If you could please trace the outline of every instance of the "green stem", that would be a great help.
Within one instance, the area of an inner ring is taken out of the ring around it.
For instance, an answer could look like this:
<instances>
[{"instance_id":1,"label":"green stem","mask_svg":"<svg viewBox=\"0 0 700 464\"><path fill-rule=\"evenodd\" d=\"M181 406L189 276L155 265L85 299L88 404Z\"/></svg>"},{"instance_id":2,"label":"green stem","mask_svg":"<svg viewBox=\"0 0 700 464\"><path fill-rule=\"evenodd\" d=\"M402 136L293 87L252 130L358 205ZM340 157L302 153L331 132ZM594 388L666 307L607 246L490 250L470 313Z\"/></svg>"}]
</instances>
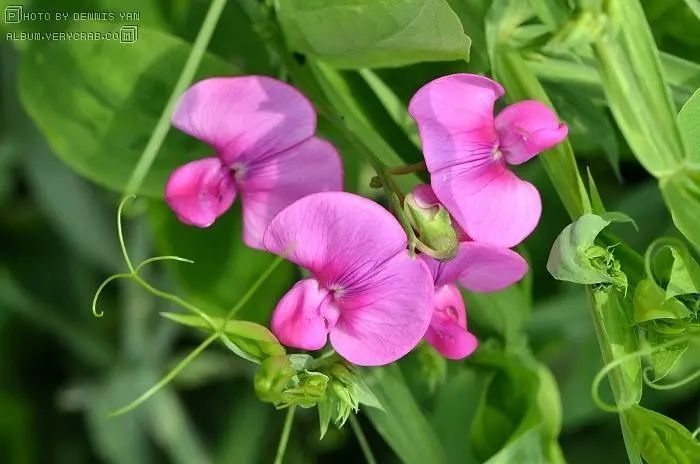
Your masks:
<instances>
[{"instance_id":1,"label":"green stem","mask_svg":"<svg viewBox=\"0 0 700 464\"><path fill-rule=\"evenodd\" d=\"M426 165L425 161L421 161L413 164L391 168L388 169L387 172L392 175L401 175L410 174L422 171L426 169Z\"/></svg>"},{"instance_id":2,"label":"green stem","mask_svg":"<svg viewBox=\"0 0 700 464\"><path fill-rule=\"evenodd\" d=\"M126 188L126 195L134 194L138 192L155 159L160 148L170 128L170 120L178 100L183 92L192 81L196 71L203 57L218 22L223 9L226 4L226 0L212 0L208 11L193 45L192 49L166 105L148 142L139 160L132 173Z\"/></svg>"},{"instance_id":3,"label":"green stem","mask_svg":"<svg viewBox=\"0 0 700 464\"><path fill-rule=\"evenodd\" d=\"M289 407L286 417L281 437L279 443L274 462L274 464L282 464L283 462L286 449L290 434L296 407L294 405Z\"/></svg>"},{"instance_id":4,"label":"green stem","mask_svg":"<svg viewBox=\"0 0 700 464\"><path fill-rule=\"evenodd\" d=\"M357 419L354 414L351 414L349 418L350 423L353 430L355 434L368 464L376 464L377 462L375 459L364 434Z\"/></svg>"},{"instance_id":5,"label":"green stem","mask_svg":"<svg viewBox=\"0 0 700 464\"><path fill-rule=\"evenodd\" d=\"M130 403L116 410L110 412L107 416L112 417L118 416L135 409L169 383L173 379L213 342L219 336L216 332L207 338L176 366L170 371L158 382L137 398Z\"/></svg>"}]
</instances>

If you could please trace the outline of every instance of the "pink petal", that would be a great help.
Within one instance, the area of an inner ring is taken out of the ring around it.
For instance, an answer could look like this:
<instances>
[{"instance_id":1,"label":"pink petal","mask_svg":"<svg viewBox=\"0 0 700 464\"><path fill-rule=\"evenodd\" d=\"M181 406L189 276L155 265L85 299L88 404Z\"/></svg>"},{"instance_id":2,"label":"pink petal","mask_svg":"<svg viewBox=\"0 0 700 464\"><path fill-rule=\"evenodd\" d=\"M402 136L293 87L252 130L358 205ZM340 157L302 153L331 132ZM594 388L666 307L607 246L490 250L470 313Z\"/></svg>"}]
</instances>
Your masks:
<instances>
[{"instance_id":1,"label":"pink petal","mask_svg":"<svg viewBox=\"0 0 700 464\"><path fill-rule=\"evenodd\" d=\"M531 184L518 178L501 163L493 164L486 170L476 173L468 166L456 165L431 175L431 183L434 191L443 204L469 237L476 241L489 243L507 248L515 246L527 237L535 229L541 214L541 201L538 190Z\"/></svg>"},{"instance_id":2,"label":"pink petal","mask_svg":"<svg viewBox=\"0 0 700 464\"><path fill-rule=\"evenodd\" d=\"M431 322L424 338L429 343L441 354L450 359L461 359L472 353L478 345L476 338L466 330L466 312L463 299L459 291L455 285L444 285L436 288L434 299L434 307Z\"/></svg>"},{"instance_id":3,"label":"pink petal","mask_svg":"<svg viewBox=\"0 0 700 464\"><path fill-rule=\"evenodd\" d=\"M494 125L493 112L494 103L504 92L503 88L497 83L485 77L471 74L454 74L439 78L423 86L412 98L409 105L409 113L417 123L427 167L431 173L458 163L466 163L476 168L491 159L498 142Z\"/></svg>"},{"instance_id":4,"label":"pink petal","mask_svg":"<svg viewBox=\"0 0 700 464\"><path fill-rule=\"evenodd\" d=\"M222 165L221 161L214 157L210 157L190 162L176 169L171 175L165 187L165 201L176 213L179 220L185 223L199 227L208 227L232 205L236 195L236 189L231 171Z\"/></svg>"},{"instance_id":5,"label":"pink petal","mask_svg":"<svg viewBox=\"0 0 700 464\"><path fill-rule=\"evenodd\" d=\"M569 130L566 124L560 123L556 115L549 107L538 101L526 100L510 105L501 111L495 119L495 125L500 141L500 149L505 155L505 159L511 164L520 164L525 162L541 152L553 147L565 139Z\"/></svg>"},{"instance_id":6,"label":"pink petal","mask_svg":"<svg viewBox=\"0 0 700 464\"><path fill-rule=\"evenodd\" d=\"M300 349L315 350L320 349L326 344L328 331L324 317L325 307L331 304L331 296L327 290L320 288L317 281L313 279L305 279L296 283L284 296L277 305L272 316L271 327L273 332L282 344Z\"/></svg>"},{"instance_id":7,"label":"pink petal","mask_svg":"<svg viewBox=\"0 0 700 464\"><path fill-rule=\"evenodd\" d=\"M339 288L335 293L340 312L336 325L330 331L330 341L335 350L347 360L357 365L372 366L388 364L404 356L420 342L428 327L432 312L433 282L428 270L420 260L409 257L408 251L404 250L354 281L348 286ZM374 238L374 234L368 237Z\"/></svg>"},{"instance_id":8,"label":"pink petal","mask_svg":"<svg viewBox=\"0 0 700 464\"><path fill-rule=\"evenodd\" d=\"M490 292L504 289L522 279L527 272L528 268L527 261L514 251L491 244L471 241L460 243L457 255L451 260L447 262L441 262L425 255L419 255L430 269L437 287L457 281L466 289L477 292Z\"/></svg>"},{"instance_id":9,"label":"pink petal","mask_svg":"<svg viewBox=\"0 0 700 464\"><path fill-rule=\"evenodd\" d=\"M184 93L180 100L172 121L177 128L207 143L216 149L226 164L241 163L245 164L256 159L284 151L312 136L316 126L316 114L311 104L305 96L288 84L266 76L246 76L206 79L195 84Z\"/></svg>"},{"instance_id":10,"label":"pink petal","mask_svg":"<svg viewBox=\"0 0 700 464\"><path fill-rule=\"evenodd\" d=\"M239 187L242 192L244 227L243 240L249 246L255 248L263 248L262 240L265 230L272 219L277 213L295 201L312 193L343 190L343 172L341 160L333 144L321 139L313 137L283 152L254 163L242 174L242 178L239 182Z\"/></svg>"},{"instance_id":11,"label":"pink petal","mask_svg":"<svg viewBox=\"0 0 700 464\"><path fill-rule=\"evenodd\" d=\"M405 233L395 218L386 210L371 200L347 192L323 192L309 195L293 203L274 217L265 231L263 243L268 251L282 256L312 272L327 289L337 285L346 287L407 247L407 239Z\"/></svg>"}]
</instances>

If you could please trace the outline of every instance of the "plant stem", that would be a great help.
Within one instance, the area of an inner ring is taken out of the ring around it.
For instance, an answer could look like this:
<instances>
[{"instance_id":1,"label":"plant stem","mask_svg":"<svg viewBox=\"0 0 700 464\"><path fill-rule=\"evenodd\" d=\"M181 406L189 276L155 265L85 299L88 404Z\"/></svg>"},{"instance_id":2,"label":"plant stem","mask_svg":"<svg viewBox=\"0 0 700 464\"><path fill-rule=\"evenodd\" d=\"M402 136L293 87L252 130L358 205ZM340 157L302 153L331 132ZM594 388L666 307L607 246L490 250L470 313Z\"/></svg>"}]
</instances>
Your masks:
<instances>
[{"instance_id":1,"label":"plant stem","mask_svg":"<svg viewBox=\"0 0 700 464\"><path fill-rule=\"evenodd\" d=\"M132 410L139 406L165 386L173 379L217 338L218 334L214 333L197 346L190 354L181 361L158 382L129 404L109 413L109 417L114 417L123 414Z\"/></svg>"},{"instance_id":2,"label":"plant stem","mask_svg":"<svg viewBox=\"0 0 700 464\"><path fill-rule=\"evenodd\" d=\"M192 81L196 71L205 53L226 2L226 0L212 0L209 9L196 38L191 51L165 107L149 140L143 152L128 181L125 195L137 194L153 163L170 127L170 119L174 111L176 103L186 88Z\"/></svg>"},{"instance_id":3,"label":"plant stem","mask_svg":"<svg viewBox=\"0 0 700 464\"><path fill-rule=\"evenodd\" d=\"M387 169L387 172L392 175L400 175L409 174L421 171L426 169L426 165L425 161L421 161L413 164L391 168Z\"/></svg>"},{"instance_id":4,"label":"plant stem","mask_svg":"<svg viewBox=\"0 0 700 464\"><path fill-rule=\"evenodd\" d=\"M357 419L354 414L351 414L349 418L350 423L353 430L355 434L368 464L376 464L377 462L375 459L364 434Z\"/></svg>"},{"instance_id":5,"label":"plant stem","mask_svg":"<svg viewBox=\"0 0 700 464\"><path fill-rule=\"evenodd\" d=\"M279 443L274 462L274 464L282 464L283 462L286 449L290 434L296 407L294 405L289 407L286 417L281 437Z\"/></svg>"}]
</instances>

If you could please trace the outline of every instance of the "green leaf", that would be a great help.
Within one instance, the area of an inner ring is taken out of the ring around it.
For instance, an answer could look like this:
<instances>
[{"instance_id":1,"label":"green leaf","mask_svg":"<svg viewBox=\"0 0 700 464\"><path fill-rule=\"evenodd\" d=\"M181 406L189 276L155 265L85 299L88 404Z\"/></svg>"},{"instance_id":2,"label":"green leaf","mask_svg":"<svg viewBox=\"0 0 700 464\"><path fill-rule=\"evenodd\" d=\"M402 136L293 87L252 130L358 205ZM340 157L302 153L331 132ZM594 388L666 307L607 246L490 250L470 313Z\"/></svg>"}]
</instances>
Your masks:
<instances>
[{"instance_id":1,"label":"green leaf","mask_svg":"<svg viewBox=\"0 0 700 464\"><path fill-rule=\"evenodd\" d=\"M538 428L533 428L523 434L485 462L485 464L503 464L520 463L543 464L547 462L544 457Z\"/></svg>"},{"instance_id":2,"label":"green leaf","mask_svg":"<svg viewBox=\"0 0 700 464\"><path fill-rule=\"evenodd\" d=\"M190 51L190 45L177 38L161 32L140 28L138 41L127 46L116 41L54 41L33 43L23 56L19 79L19 90L22 103L57 155L80 174L101 185L117 191L123 190L137 160L141 154ZM192 138L174 130L167 137L140 193L161 197L166 178L175 167L205 154L208 150ZM198 75L204 76L233 74L234 68L230 64L209 55L204 57Z\"/></svg>"},{"instance_id":3,"label":"green leaf","mask_svg":"<svg viewBox=\"0 0 700 464\"><path fill-rule=\"evenodd\" d=\"M700 163L700 89L698 89L683 106L678 115L678 123L685 145L687 157L694 162Z\"/></svg>"},{"instance_id":4,"label":"green leaf","mask_svg":"<svg viewBox=\"0 0 700 464\"><path fill-rule=\"evenodd\" d=\"M661 179L660 184L662 195L671 213L675 225L683 234L696 248L700 248L700 223L697 219L697 212L700 208L700 169L688 169L679 172L672 176Z\"/></svg>"},{"instance_id":5,"label":"green leaf","mask_svg":"<svg viewBox=\"0 0 700 464\"><path fill-rule=\"evenodd\" d=\"M700 294L700 267L684 243L677 239L670 237L663 237L658 239L649 246L645 258L645 265L653 275L652 277L665 289L665 298L669 299L681 295Z\"/></svg>"},{"instance_id":6,"label":"green leaf","mask_svg":"<svg viewBox=\"0 0 700 464\"><path fill-rule=\"evenodd\" d=\"M627 0L619 2L607 2L586 8L591 14L607 16L607 26L611 31L598 37L593 46L609 106L616 121L638 160L655 177L663 177L676 171L685 157L683 144L675 118L675 110L661 70L660 58L639 0Z\"/></svg>"},{"instance_id":7,"label":"green leaf","mask_svg":"<svg viewBox=\"0 0 700 464\"><path fill-rule=\"evenodd\" d=\"M601 247L595 247L594 243L596 238L615 218L604 219L600 216L592 214L585 214L576 221L565 228L556 239L551 250L547 264L547 269L554 278L581 284L614 283L615 275L597 265L595 259L600 256L590 254L592 250L596 252Z\"/></svg>"},{"instance_id":8,"label":"green leaf","mask_svg":"<svg viewBox=\"0 0 700 464\"><path fill-rule=\"evenodd\" d=\"M630 418L632 435L646 462L662 464L691 464L700 462L700 444L687 429L673 420L663 415L636 405L624 414Z\"/></svg>"},{"instance_id":9,"label":"green leaf","mask_svg":"<svg viewBox=\"0 0 700 464\"><path fill-rule=\"evenodd\" d=\"M429 463L440 464L445 462L445 455L438 438L413 397L397 364L362 371L365 380L379 400L385 411L372 408L364 409L376 429L405 464L422 464Z\"/></svg>"},{"instance_id":10,"label":"green leaf","mask_svg":"<svg viewBox=\"0 0 700 464\"><path fill-rule=\"evenodd\" d=\"M259 361L271 356L284 355L286 352L274 335L264 326L249 321L233 320L228 320L223 330L245 355L246 360L252 358ZM211 326L199 316L173 313L160 313L163 317L186 326L195 327L209 332L213 332ZM222 318L212 318L214 325L218 328L224 322Z\"/></svg>"},{"instance_id":11,"label":"green leaf","mask_svg":"<svg viewBox=\"0 0 700 464\"><path fill-rule=\"evenodd\" d=\"M470 40L464 33L460 21L445 0L320 0L275 0L277 13L291 50L322 59L332 65L345 68L391 67L426 61L440 61L468 59Z\"/></svg>"},{"instance_id":12,"label":"green leaf","mask_svg":"<svg viewBox=\"0 0 700 464\"><path fill-rule=\"evenodd\" d=\"M682 320L690 316L690 312L683 303L672 297L669 298L661 287L659 287L652 279L644 279L636 286L634 297L634 321L638 324L659 319Z\"/></svg>"},{"instance_id":13,"label":"green leaf","mask_svg":"<svg viewBox=\"0 0 700 464\"><path fill-rule=\"evenodd\" d=\"M689 342L680 342L664 348L658 351L654 351L651 356L652 367L654 375L654 381L660 380L670 373L676 364L682 357L689 347ZM652 330L649 330L647 337L648 343L652 348L660 346L677 338L677 335L669 335Z\"/></svg>"}]
</instances>

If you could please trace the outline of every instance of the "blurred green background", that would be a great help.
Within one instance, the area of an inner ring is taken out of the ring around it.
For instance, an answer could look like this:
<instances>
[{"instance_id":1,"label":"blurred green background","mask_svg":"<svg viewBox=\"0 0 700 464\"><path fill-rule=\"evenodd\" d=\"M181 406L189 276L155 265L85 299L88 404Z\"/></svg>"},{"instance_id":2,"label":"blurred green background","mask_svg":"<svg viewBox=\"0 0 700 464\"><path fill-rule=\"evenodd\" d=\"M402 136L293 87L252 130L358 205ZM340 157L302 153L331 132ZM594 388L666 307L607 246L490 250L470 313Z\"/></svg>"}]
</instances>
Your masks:
<instances>
[{"instance_id":1,"label":"blurred green background","mask_svg":"<svg viewBox=\"0 0 700 464\"><path fill-rule=\"evenodd\" d=\"M120 189L145 145L208 8L206 1L39 1L0 2L0 6L21 4L36 11L139 11L139 43L131 50L125 45L10 40L6 34L20 27L3 23L0 51L0 461L14 464L106 462L135 464L158 462L203 463L271 463L285 414L256 399L252 388L253 366L218 347L208 350L167 388L131 414L107 420L106 412L135 398L187 353L200 336L160 318L157 312L172 309L129 282L111 285L101 297L104 318L94 319L89 308L95 288L106 276L124 269L116 236L116 207ZM540 163L531 162L518 171L540 188L544 205L541 225L520 249L531 262L531 280L500 295L466 295L471 328L486 346L503 342L528 345L534 358L552 369L561 399L562 423L559 444L568 463L619 463L627 460L616 415L597 410L590 397L591 380L602 364L583 289L554 281L544 268L553 239L570 221ZM157 196L164 177L178 161L202 156L208 149L173 131L164 145L145 192L125 220L127 245L134 260L158 253L190 257L196 264L154 265L145 276L156 285L188 297L213 313L225 312L270 263L270 255L246 249L240 241L239 204L208 231L181 226ZM572 143L581 169L590 168L609 209L625 212L637 221L641 231L621 227L621 237L642 252L654 237L676 233L654 179L636 162L606 107L599 102L600 88L574 87L550 78L547 63L534 64L562 119L569 123ZM492 375L481 360L449 364L443 381L439 364L422 348L384 374L407 382L397 409L417 407L444 452L446 462L461 462L462 450L478 459L501 449L508 437L479 437L476 403L487 393L480 376ZM700 84L700 23L683 0L649 0L642 2L659 50L675 57L664 62L678 65L672 90L680 106ZM235 0L227 2L198 76L233 73L280 75L279 61L258 36L244 8ZM405 104L417 88L436 76L456 71L488 72L483 23L490 1L449 1L472 41L471 63L439 61L375 71ZM361 462L362 454L351 428L333 429L319 442L316 411L298 410L285 463ZM419 152L356 71L343 71L380 133L406 159L417 159ZM645 405L672 417L693 431L700 421L697 383L673 391L645 393ZM238 316L266 324L276 301L299 276L297 268L281 266ZM400 461L388 444L407 429L407 454L411 454L411 425L370 420L362 411L359 420L380 463ZM367 186L371 171L322 118L319 130L343 151L349 190L376 196ZM503 386L498 401L512 404L511 418L521 414L518 395L527 389L517 382ZM22 23L23 30L59 31L77 27L72 21ZM700 347L693 345L680 372L698 368ZM80 24L80 28L105 28L120 24L119 19L108 24ZM86 108L96 104L94 119Z\"/></svg>"}]
</instances>

